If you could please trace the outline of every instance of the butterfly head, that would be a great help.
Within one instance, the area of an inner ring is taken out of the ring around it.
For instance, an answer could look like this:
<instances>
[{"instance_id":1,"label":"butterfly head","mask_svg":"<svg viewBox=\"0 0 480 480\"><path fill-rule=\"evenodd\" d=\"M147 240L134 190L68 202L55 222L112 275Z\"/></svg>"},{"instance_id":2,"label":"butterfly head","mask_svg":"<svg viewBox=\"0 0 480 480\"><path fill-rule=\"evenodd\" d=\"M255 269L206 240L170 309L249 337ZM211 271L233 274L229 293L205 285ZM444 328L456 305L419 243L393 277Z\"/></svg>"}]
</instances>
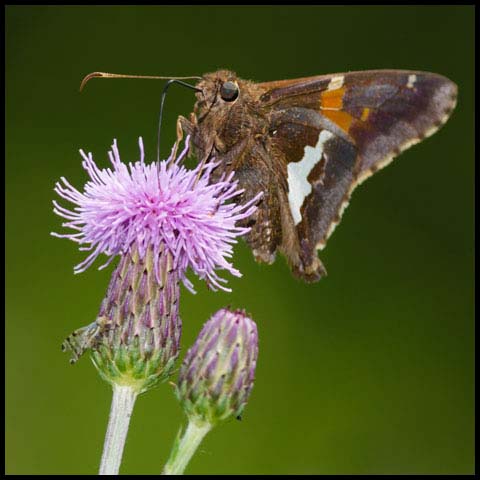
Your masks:
<instances>
[{"instance_id":1,"label":"butterfly head","mask_svg":"<svg viewBox=\"0 0 480 480\"><path fill-rule=\"evenodd\" d=\"M195 107L195 112L199 119L203 118L206 114L215 111L227 111L235 105L241 97L241 88L239 80L234 72L226 70L220 70L213 73L205 74L196 86L201 90L196 94L197 100Z\"/></svg>"}]
</instances>

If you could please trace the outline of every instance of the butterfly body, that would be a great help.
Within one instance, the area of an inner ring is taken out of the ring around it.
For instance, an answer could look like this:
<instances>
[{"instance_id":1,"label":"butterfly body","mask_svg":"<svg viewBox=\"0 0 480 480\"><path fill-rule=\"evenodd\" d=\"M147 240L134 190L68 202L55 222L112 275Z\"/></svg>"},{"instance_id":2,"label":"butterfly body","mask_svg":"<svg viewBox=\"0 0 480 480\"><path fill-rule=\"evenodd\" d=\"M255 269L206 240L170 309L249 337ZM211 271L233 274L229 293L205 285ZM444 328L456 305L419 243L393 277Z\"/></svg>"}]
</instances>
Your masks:
<instances>
[{"instance_id":1,"label":"butterfly body","mask_svg":"<svg viewBox=\"0 0 480 480\"><path fill-rule=\"evenodd\" d=\"M455 106L457 89L455 84L443 76L430 73L396 70L365 71L262 83L243 80L227 69L202 76L197 86L197 101L189 120L179 116L179 129L190 135L191 149L201 162L215 161L218 165L213 173L217 176L234 171L246 201L262 190L264 194L257 211L247 224L252 227L246 239L258 261L272 263L278 250L284 254L294 274L305 281L316 281L327 273L317 255L317 250L322 248L338 223L355 187L407 148L435 132L447 119Z\"/></svg>"}]
</instances>

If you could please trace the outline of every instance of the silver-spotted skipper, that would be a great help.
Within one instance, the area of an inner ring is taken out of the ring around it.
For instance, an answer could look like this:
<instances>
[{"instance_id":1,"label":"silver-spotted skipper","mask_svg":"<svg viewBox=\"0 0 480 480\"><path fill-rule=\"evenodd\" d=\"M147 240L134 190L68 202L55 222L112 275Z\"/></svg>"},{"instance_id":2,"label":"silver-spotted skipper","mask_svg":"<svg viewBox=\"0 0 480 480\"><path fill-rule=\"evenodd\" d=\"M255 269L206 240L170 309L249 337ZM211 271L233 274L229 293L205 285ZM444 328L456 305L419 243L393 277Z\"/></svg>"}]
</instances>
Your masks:
<instances>
[{"instance_id":1,"label":"silver-spotted skipper","mask_svg":"<svg viewBox=\"0 0 480 480\"><path fill-rule=\"evenodd\" d=\"M245 201L261 191L265 192L257 211L247 224L252 228L246 239L257 261L272 263L278 250L284 254L294 274L305 281L317 281L327 273L315 251L323 248L338 223L355 187L409 147L434 133L448 119L456 104L457 86L447 78L433 73L397 70L378 70L337 74L261 83L243 80L227 69L203 75L195 87L197 100L188 120L182 116L178 118L177 133L190 135L190 149L201 162L213 161L220 163L214 172L216 177L233 170L244 192Z\"/></svg>"},{"instance_id":2,"label":"silver-spotted skipper","mask_svg":"<svg viewBox=\"0 0 480 480\"><path fill-rule=\"evenodd\" d=\"M247 200L263 190L264 196L254 217L248 222L252 229L246 238L257 261L273 263L277 250L284 254L294 274L307 281L316 281L327 273L317 255L316 249L322 249L338 223L355 187L406 149L435 132L449 117L456 104L457 86L445 77L432 73L396 70L365 71L262 83L256 83L238 78L234 72L221 70L205 75L197 84L197 101L189 120L179 116L179 127L190 136L191 149L200 161L214 160L220 163L216 170L219 175L233 169Z\"/></svg>"}]
</instances>

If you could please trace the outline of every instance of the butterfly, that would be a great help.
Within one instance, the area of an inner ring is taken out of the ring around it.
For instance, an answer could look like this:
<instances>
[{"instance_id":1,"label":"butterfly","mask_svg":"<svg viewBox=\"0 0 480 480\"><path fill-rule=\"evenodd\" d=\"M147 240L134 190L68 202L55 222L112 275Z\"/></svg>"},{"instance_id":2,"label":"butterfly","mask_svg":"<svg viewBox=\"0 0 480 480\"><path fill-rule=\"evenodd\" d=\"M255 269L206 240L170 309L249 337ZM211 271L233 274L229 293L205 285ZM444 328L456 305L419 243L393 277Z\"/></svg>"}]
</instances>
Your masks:
<instances>
[{"instance_id":1,"label":"butterfly","mask_svg":"<svg viewBox=\"0 0 480 480\"><path fill-rule=\"evenodd\" d=\"M196 85L196 102L189 118L177 117L177 136L189 135L190 149L200 162L216 161L214 176L219 177L233 171L246 201L263 192L258 208L247 224L251 229L246 238L256 260L270 264L275 260L278 251L284 255L294 275L308 282L318 281L327 271L318 257L317 250L321 250L338 224L355 188L374 173L388 164L403 151L434 133L446 122L456 105L457 85L442 75L427 72L398 70L377 70L353 72L260 83L241 79L232 71L220 70L203 75Z\"/></svg>"}]
</instances>

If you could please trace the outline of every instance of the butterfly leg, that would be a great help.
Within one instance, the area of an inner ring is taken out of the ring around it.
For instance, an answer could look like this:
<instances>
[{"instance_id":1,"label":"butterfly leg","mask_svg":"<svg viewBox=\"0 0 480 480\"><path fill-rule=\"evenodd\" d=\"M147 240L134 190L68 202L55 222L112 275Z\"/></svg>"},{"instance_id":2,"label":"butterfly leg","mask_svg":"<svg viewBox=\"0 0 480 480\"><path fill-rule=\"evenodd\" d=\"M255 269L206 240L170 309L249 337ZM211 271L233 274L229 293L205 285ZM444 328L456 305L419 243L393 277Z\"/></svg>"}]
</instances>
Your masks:
<instances>
[{"instance_id":1,"label":"butterfly leg","mask_svg":"<svg viewBox=\"0 0 480 480\"><path fill-rule=\"evenodd\" d=\"M193 130L194 125L190 122L184 117L180 115L177 119L176 126L176 134L177 138L173 148L172 157L174 159L176 159L178 148L180 144L183 139L184 132L189 136Z\"/></svg>"}]
</instances>

